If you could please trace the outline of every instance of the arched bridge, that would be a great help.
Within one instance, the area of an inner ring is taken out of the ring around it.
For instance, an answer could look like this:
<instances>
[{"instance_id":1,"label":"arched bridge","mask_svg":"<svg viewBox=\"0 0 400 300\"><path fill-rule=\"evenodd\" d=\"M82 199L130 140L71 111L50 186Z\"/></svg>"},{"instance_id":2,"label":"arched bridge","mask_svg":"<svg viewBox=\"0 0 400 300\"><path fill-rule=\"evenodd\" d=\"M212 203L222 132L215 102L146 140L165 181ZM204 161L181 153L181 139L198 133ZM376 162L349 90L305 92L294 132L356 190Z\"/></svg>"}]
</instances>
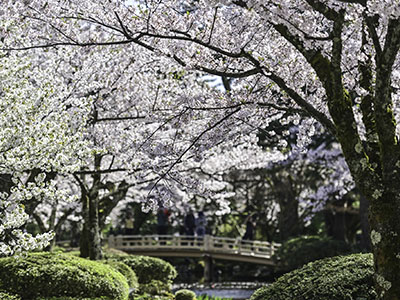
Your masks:
<instances>
[{"instance_id":1,"label":"arched bridge","mask_svg":"<svg viewBox=\"0 0 400 300\"><path fill-rule=\"evenodd\" d=\"M108 244L110 248L114 248L128 253L152 256L169 257L207 257L217 259L231 260L268 265L273 266L274 264L272 257L281 244L271 243L264 241L252 241L230 238L218 237L207 235L203 237L166 235L120 235L118 236L110 236L108 240Z\"/></svg>"}]
</instances>

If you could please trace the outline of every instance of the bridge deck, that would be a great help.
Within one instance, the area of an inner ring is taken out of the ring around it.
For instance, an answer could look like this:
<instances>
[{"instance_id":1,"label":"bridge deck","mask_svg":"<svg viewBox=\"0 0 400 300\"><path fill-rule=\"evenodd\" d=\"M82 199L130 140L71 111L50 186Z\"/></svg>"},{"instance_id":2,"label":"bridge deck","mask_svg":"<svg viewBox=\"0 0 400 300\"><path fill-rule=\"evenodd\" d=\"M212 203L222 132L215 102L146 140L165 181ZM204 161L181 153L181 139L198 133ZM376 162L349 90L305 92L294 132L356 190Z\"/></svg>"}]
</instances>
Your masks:
<instances>
[{"instance_id":1,"label":"bridge deck","mask_svg":"<svg viewBox=\"0 0 400 300\"><path fill-rule=\"evenodd\" d=\"M197 257L208 256L218 259L224 259L272 265L274 264L272 257L275 252L280 245L263 241L252 241L229 238L217 237L206 235L202 238L190 236L158 235L139 235L129 236L125 235L123 236L110 236L108 241L109 247L131 253L154 256Z\"/></svg>"}]
</instances>

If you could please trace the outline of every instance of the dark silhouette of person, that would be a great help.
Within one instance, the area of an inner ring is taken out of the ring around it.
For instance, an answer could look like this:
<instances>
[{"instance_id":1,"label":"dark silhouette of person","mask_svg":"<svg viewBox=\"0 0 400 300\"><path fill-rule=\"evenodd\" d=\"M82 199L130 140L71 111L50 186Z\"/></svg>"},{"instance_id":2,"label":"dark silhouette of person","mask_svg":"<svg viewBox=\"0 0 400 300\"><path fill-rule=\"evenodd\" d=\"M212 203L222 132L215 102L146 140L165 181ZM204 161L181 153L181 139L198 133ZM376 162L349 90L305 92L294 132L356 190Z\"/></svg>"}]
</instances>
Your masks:
<instances>
[{"instance_id":1,"label":"dark silhouette of person","mask_svg":"<svg viewBox=\"0 0 400 300\"><path fill-rule=\"evenodd\" d=\"M195 218L193 213L190 209L187 215L186 215L184 219L184 223L185 235L189 235L193 236L195 232L196 223L195 222Z\"/></svg>"},{"instance_id":2,"label":"dark silhouette of person","mask_svg":"<svg viewBox=\"0 0 400 300\"><path fill-rule=\"evenodd\" d=\"M246 228L245 233L242 239L245 240L253 240L255 225L255 221L254 223L253 217L251 214L247 219L246 224Z\"/></svg>"},{"instance_id":3,"label":"dark silhouette of person","mask_svg":"<svg viewBox=\"0 0 400 300\"><path fill-rule=\"evenodd\" d=\"M168 226L169 220L168 221L169 216L169 212L167 208L161 207L158 209L157 218L157 234L160 235L166 235L168 230Z\"/></svg>"},{"instance_id":4,"label":"dark silhouette of person","mask_svg":"<svg viewBox=\"0 0 400 300\"><path fill-rule=\"evenodd\" d=\"M200 211L198 214L198 217L195 219L196 231L197 236L201 237L205 235L206 229L207 221L203 212L204 211Z\"/></svg>"},{"instance_id":5,"label":"dark silhouette of person","mask_svg":"<svg viewBox=\"0 0 400 300\"><path fill-rule=\"evenodd\" d=\"M128 235L133 235L134 229L134 221L133 217L131 213L128 213L125 220L125 234Z\"/></svg>"}]
</instances>

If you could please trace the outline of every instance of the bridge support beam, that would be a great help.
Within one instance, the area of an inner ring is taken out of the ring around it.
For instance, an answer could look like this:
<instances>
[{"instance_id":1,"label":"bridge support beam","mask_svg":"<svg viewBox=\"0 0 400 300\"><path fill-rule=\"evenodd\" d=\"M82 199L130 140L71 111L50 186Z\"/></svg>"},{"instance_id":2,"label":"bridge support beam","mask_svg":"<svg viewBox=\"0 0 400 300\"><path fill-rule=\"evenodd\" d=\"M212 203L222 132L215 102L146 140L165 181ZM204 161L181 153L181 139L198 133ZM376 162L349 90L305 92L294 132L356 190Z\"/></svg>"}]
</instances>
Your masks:
<instances>
[{"instance_id":1,"label":"bridge support beam","mask_svg":"<svg viewBox=\"0 0 400 300\"><path fill-rule=\"evenodd\" d=\"M213 278L213 259L211 255L207 254L203 256L204 264L204 275L203 273L205 283L209 283L212 282Z\"/></svg>"}]
</instances>

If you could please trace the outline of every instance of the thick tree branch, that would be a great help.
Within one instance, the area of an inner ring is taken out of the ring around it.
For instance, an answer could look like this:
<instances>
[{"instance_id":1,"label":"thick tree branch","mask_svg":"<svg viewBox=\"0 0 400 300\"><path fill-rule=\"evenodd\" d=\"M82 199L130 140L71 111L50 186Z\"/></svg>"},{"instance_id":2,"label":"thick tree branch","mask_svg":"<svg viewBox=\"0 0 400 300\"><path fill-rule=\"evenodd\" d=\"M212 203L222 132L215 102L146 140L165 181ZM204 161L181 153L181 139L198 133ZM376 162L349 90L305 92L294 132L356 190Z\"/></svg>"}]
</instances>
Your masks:
<instances>
[{"instance_id":1,"label":"thick tree branch","mask_svg":"<svg viewBox=\"0 0 400 300\"><path fill-rule=\"evenodd\" d=\"M400 158L400 150L396 133L396 122L394 117L391 84L391 77L394 62L398 54L400 46L400 19L395 20L391 19L389 22L385 39L385 43L381 56L376 55L376 84L374 102L374 107L377 133L379 137L380 149L383 175L385 186L394 186L396 181L398 181L400 168L396 165Z\"/></svg>"},{"instance_id":2,"label":"thick tree branch","mask_svg":"<svg viewBox=\"0 0 400 300\"><path fill-rule=\"evenodd\" d=\"M369 17L365 12L364 17L364 19L366 24L368 28L369 33L373 42L374 46L378 56L381 56L382 54L382 50L378 34L376 30L379 20L379 16Z\"/></svg>"},{"instance_id":3,"label":"thick tree branch","mask_svg":"<svg viewBox=\"0 0 400 300\"><path fill-rule=\"evenodd\" d=\"M41 233L44 233L48 231L48 230L45 225L41 218L38 214L34 212L32 215L36 222L38 226Z\"/></svg>"},{"instance_id":4,"label":"thick tree branch","mask_svg":"<svg viewBox=\"0 0 400 300\"><path fill-rule=\"evenodd\" d=\"M336 130L335 126L327 116L316 109L304 99L294 90L288 86L282 78L275 74L271 73L266 76L274 82L293 99L293 101L307 112L313 117L317 120L328 130L333 134L336 135Z\"/></svg>"},{"instance_id":5,"label":"thick tree branch","mask_svg":"<svg viewBox=\"0 0 400 300\"><path fill-rule=\"evenodd\" d=\"M281 24L273 24L273 27L290 43L302 54L307 61L313 68L322 82L326 82L329 78L329 71L331 67L331 64L328 58L324 57L320 51L312 49L313 50L308 50L304 45L303 41L301 41L300 37L293 35L285 25Z\"/></svg>"},{"instance_id":6,"label":"thick tree branch","mask_svg":"<svg viewBox=\"0 0 400 300\"><path fill-rule=\"evenodd\" d=\"M362 114L362 118L366 131L366 150L371 164L373 168L377 170L377 173L381 174L381 163L379 155L378 138L376 127L376 123L373 105L373 72L372 59L371 54L364 50L364 48L368 43L367 37L365 32L363 29L362 36L362 43L361 50L366 57L369 58L365 61L359 61L359 68L360 76L359 81L361 89L362 88L368 92L368 94L361 96L361 102L360 107Z\"/></svg>"},{"instance_id":7,"label":"thick tree branch","mask_svg":"<svg viewBox=\"0 0 400 300\"><path fill-rule=\"evenodd\" d=\"M68 209L64 211L62 216L59 219L54 228L54 230L57 234L60 231L61 227L67 219L75 210L75 208L68 208Z\"/></svg>"},{"instance_id":8,"label":"thick tree branch","mask_svg":"<svg viewBox=\"0 0 400 300\"><path fill-rule=\"evenodd\" d=\"M320 13L328 19L333 21L337 19L339 16L338 12L330 8L323 3L317 0L306 0L306 1L312 8Z\"/></svg>"},{"instance_id":9,"label":"thick tree branch","mask_svg":"<svg viewBox=\"0 0 400 300\"><path fill-rule=\"evenodd\" d=\"M115 169L97 170L86 170L78 171L73 174L78 175L88 175L97 173L102 174L110 173L121 172L128 171L128 169L124 168L115 168ZM79 177L78 179L80 180Z\"/></svg>"}]
</instances>

